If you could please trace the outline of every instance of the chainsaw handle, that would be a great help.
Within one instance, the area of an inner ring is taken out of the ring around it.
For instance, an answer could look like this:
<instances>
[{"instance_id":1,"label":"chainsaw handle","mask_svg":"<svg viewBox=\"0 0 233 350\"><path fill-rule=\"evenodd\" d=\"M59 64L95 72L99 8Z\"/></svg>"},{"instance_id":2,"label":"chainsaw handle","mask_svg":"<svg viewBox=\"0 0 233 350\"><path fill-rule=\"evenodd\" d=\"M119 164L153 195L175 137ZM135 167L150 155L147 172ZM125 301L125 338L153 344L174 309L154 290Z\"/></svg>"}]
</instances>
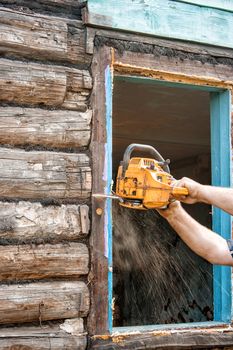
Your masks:
<instances>
[{"instance_id":1,"label":"chainsaw handle","mask_svg":"<svg viewBox=\"0 0 233 350\"><path fill-rule=\"evenodd\" d=\"M184 196L188 196L189 193L187 188L183 187L173 187L171 194L172 194L172 195L175 199L179 200L179 198Z\"/></svg>"},{"instance_id":2,"label":"chainsaw handle","mask_svg":"<svg viewBox=\"0 0 233 350\"><path fill-rule=\"evenodd\" d=\"M133 151L137 151L148 152L157 160L159 161L161 166L162 166L163 170L169 173L170 173L169 165L168 167L169 162L164 160L164 159L158 151L153 147L149 145L139 144L135 144L137 143L133 144L130 144L126 149L124 153L122 164L122 175L125 176L125 173L128 167L131 155Z\"/></svg>"}]
</instances>

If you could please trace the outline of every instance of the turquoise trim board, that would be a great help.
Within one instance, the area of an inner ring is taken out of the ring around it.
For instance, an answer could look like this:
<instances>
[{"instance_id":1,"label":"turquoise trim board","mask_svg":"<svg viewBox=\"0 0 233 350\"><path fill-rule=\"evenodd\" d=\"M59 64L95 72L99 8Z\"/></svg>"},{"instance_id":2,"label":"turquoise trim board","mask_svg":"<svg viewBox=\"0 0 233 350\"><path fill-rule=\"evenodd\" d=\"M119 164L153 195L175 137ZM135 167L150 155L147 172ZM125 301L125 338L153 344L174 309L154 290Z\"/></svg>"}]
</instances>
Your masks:
<instances>
[{"instance_id":1,"label":"turquoise trim board","mask_svg":"<svg viewBox=\"0 0 233 350\"><path fill-rule=\"evenodd\" d=\"M99 27L138 33L166 38L177 39L213 45L223 47L233 48L233 12L211 7L202 6L192 3L195 1L151 0L88 0L87 24ZM212 1L201 1L209 3ZM219 1L215 0L216 5ZM225 7L227 3L225 0Z\"/></svg>"},{"instance_id":2,"label":"turquoise trim board","mask_svg":"<svg viewBox=\"0 0 233 350\"><path fill-rule=\"evenodd\" d=\"M105 158L104 177L106 181L105 194L111 194L112 178L112 85L113 80L111 68L108 65L105 70L105 87L106 109L106 131L107 141L105 147ZM108 326L110 334L112 331L112 292L113 288L112 283L113 280L112 275L112 216L111 199L107 198L105 204L105 254L108 258Z\"/></svg>"},{"instance_id":3,"label":"turquoise trim board","mask_svg":"<svg viewBox=\"0 0 233 350\"><path fill-rule=\"evenodd\" d=\"M178 2L182 2L196 5L203 6L211 8L215 8L228 11L231 12L233 12L233 1L231 0L177 0Z\"/></svg>"},{"instance_id":4,"label":"turquoise trim board","mask_svg":"<svg viewBox=\"0 0 233 350\"><path fill-rule=\"evenodd\" d=\"M230 133L231 117L231 96L230 91L223 91L225 92L211 93L210 105L211 117L211 148L212 152L211 156L212 160L212 184L217 186L230 187L231 185L231 138ZM230 322L231 318L231 300L232 296L231 285L231 268L222 266L214 266L214 319L217 321L221 321ZM218 233L226 239L231 239L231 216L217 208L213 208L213 230Z\"/></svg>"},{"instance_id":5,"label":"turquoise trim board","mask_svg":"<svg viewBox=\"0 0 233 350\"><path fill-rule=\"evenodd\" d=\"M214 321L210 322L206 321L208 322L196 322L188 323L171 324L151 325L140 326L126 327L114 327L113 331L113 335L115 333L133 333L138 331L139 332L145 332L163 330L174 330L178 328L181 329L185 329L189 328L193 329L198 328L200 331L200 327L201 328L220 327L225 325L225 323L221 322L216 322Z\"/></svg>"},{"instance_id":6,"label":"turquoise trim board","mask_svg":"<svg viewBox=\"0 0 233 350\"><path fill-rule=\"evenodd\" d=\"M230 91L220 89L210 90L205 86L201 86L202 90L210 92L211 136L211 150L212 172L212 184L218 186L223 186L227 187L231 186L231 139L230 134L231 102L231 96ZM214 266L213 272L214 306L214 322L207 322L213 326L222 323L228 323L231 321L232 305L231 269L228 267L219 266ZM108 179L108 184L106 190L110 194L112 177L112 168L111 170L112 156L112 81L113 77L108 66L105 73L106 103L106 129L107 133L106 156L109 165L107 173ZM108 199L106 206L106 212L109 217L106 223L108 235L108 253L109 265L108 286L109 296L108 300L109 314L109 331L112 332L112 262L112 228L111 205ZM227 239L231 237L231 216L218 209L213 208L213 230L222 236ZM159 82L154 79L137 77L116 77L115 79L128 79L131 81L142 81L144 84L146 79L152 80L156 84ZM157 329L158 325L149 325L140 327L145 331L151 328ZM205 323L198 323L186 324L186 327L205 326ZM174 86L174 83L162 82L168 86ZM120 331L121 327L113 328L113 331ZM195 88L197 87L189 84L189 88ZM159 325L161 328L168 326L166 325ZM179 84L181 88L183 84Z\"/></svg>"}]
</instances>

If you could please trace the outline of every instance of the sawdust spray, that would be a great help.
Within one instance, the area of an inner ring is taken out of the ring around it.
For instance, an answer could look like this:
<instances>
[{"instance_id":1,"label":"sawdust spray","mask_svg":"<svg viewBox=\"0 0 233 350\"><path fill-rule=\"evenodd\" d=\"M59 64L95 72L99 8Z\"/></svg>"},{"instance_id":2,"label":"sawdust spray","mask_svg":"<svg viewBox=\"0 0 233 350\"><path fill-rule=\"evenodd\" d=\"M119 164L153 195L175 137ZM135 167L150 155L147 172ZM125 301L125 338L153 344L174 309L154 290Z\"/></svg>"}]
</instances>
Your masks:
<instances>
[{"instance_id":1,"label":"sawdust spray","mask_svg":"<svg viewBox=\"0 0 233 350\"><path fill-rule=\"evenodd\" d=\"M114 296L115 300L114 321L114 326L127 326L147 324L175 323L212 320L212 279L211 266L189 250L159 214L153 210L145 211L133 210L121 207L118 203L113 202L113 236Z\"/></svg>"}]
</instances>

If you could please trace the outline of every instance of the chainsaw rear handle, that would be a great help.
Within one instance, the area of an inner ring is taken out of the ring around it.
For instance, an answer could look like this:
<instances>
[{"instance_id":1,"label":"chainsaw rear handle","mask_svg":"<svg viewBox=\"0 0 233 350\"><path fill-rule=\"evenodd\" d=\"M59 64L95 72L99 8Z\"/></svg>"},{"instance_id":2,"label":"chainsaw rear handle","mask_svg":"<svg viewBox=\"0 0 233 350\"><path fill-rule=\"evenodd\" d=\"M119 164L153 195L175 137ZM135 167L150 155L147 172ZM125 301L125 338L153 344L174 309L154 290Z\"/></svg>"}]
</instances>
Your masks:
<instances>
[{"instance_id":1,"label":"chainsaw rear handle","mask_svg":"<svg viewBox=\"0 0 233 350\"><path fill-rule=\"evenodd\" d=\"M153 147L149 145L139 144L135 144L137 143L133 144L130 144L126 149L124 153L122 164L122 175L125 176L125 173L128 167L132 152L134 151L138 151L147 152L151 154L155 159L159 161L159 163L165 172L170 173L170 170L168 165L170 162L170 160L164 160L164 159L158 151Z\"/></svg>"},{"instance_id":2,"label":"chainsaw rear handle","mask_svg":"<svg viewBox=\"0 0 233 350\"><path fill-rule=\"evenodd\" d=\"M178 200L182 197L187 196L188 196L189 193L187 188L183 187L173 187L172 191L171 193L174 198Z\"/></svg>"}]
</instances>

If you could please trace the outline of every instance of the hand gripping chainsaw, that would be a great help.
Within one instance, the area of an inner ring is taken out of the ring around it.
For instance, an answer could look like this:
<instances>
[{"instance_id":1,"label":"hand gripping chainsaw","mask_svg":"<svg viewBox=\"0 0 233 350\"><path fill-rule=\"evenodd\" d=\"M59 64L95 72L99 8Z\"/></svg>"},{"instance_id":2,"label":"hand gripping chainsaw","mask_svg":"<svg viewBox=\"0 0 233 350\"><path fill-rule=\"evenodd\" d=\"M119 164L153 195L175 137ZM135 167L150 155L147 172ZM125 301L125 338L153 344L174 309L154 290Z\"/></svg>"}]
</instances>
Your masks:
<instances>
[{"instance_id":1,"label":"hand gripping chainsaw","mask_svg":"<svg viewBox=\"0 0 233 350\"><path fill-rule=\"evenodd\" d=\"M120 201L120 205L129 208L145 210L147 209L166 208L170 202L188 195L188 191L185 187L176 187L176 181L170 173L169 164L171 160L164 160L163 158L157 150L151 146L139 144L130 144L126 149L124 155L119 167L116 182L116 192L114 196L98 195L93 195L96 197L107 197L118 198ZM152 158L131 157L132 151L149 152Z\"/></svg>"}]
</instances>

